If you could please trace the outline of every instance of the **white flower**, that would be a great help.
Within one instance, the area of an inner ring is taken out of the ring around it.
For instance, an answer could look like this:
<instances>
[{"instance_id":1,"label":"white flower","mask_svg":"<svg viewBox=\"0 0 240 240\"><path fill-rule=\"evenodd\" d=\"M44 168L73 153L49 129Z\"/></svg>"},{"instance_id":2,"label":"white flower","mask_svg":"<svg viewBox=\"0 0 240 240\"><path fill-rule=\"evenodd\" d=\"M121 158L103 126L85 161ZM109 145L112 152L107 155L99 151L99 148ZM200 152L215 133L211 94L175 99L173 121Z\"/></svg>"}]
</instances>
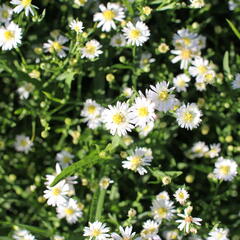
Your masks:
<instances>
[{"instance_id":1,"label":"white flower","mask_svg":"<svg viewBox=\"0 0 240 240\"><path fill-rule=\"evenodd\" d=\"M237 164L234 160L228 159L224 159L223 157L219 157L215 164L214 174L218 179L226 181L232 181L233 179L237 174Z\"/></svg>"},{"instance_id":2,"label":"white flower","mask_svg":"<svg viewBox=\"0 0 240 240\"><path fill-rule=\"evenodd\" d=\"M13 11L10 7L5 4L2 4L0 7L0 23L6 23L4 24L8 23L11 19Z\"/></svg>"},{"instance_id":3,"label":"white flower","mask_svg":"<svg viewBox=\"0 0 240 240\"><path fill-rule=\"evenodd\" d=\"M34 85L31 83L23 83L25 84L17 89L17 93L19 94L20 99L28 99L30 94L34 89Z\"/></svg>"},{"instance_id":4,"label":"white flower","mask_svg":"<svg viewBox=\"0 0 240 240\"><path fill-rule=\"evenodd\" d=\"M64 150L62 151L58 153L57 152L56 159L60 164L63 167L61 168L65 168L70 165L73 161L72 161L74 157L74 156L67 151Z\"/></svg>"},{"instance_id":5,"label":"white flower","mask_svg":"<svg viewBox=\"0 0 240 240\"><path fill-rule=\"evenodd\" d=\"M43 47L46 52L50 52L51 54L55 53L61 58L67 57L66 56L66 52L64 51L68 50L68 47L63 46L68 40L67 38L61 35L54 39L54 41L50 40L48 40L48 42L43 44Z\"/></svg>"},{"instance_id":6,"label":"white flower","mask_svg":"<svg viewBox=\"0 0 240 240\"><path fill-rule=\"evenodd\" d=\"M152 122L149 122L144 126L138 128L139 135L142 137L145 137L153 130L154 126L154 121L150 121Z\"/></svg>"},{"instance_id":7,"label":"white flower","mask_svg":"<svg viewBox=\"0 0 240 240\"><path fill-rule=\"evenodd\" d=\"M200 142L196 142L191 149L191 151L194 155L192 156L200 158L204 156L208 151L209 149L207 145L203 142L199 141Z\"/></svg>"},{"instance_id":8,"label":"white flower","mask_svg":"<svg viewBox=\"0 0 240 240\"><path fill-rule=\"evenodd\" d=\"M110 45L114 47L122 47L126 45L126 41L123 34L118 33L118 34L115 35L111 38Z\"/></svg>"},{"instance_id":9,"label":"white flower","mask_svg":"<svg viewBox=\"0 0 240 240\"><path fill-rule=\"evenodd\" d=\"M25 11L25 15L28 16L29 14L29 13L34 16L34 12L32 8L37 8L36 6L31 4L32 0L11 0L11 2L10 3L14 5L18 5L12 10L16 13L19 13L24 10Z\"/></svg>"},{"instance_id":10,"label":"white flower","mask_svg":"<svg viewBox=\"0 0 240 240\"><path fill-rule=\"evenodd\" d=\"M204 0L189 0L191 1L191 5L189 5L193 8L200 8L204 7L205 3Z\"/></svg>"},{"instance_id":11,"label":"white flower","mask_svg":"<svg viewBox=\"0 0 240 240\"><path fill-rule=\"evenodd\" d=\"M28 136L26 136L22 134L23 135L17 135L16 138L14 145L14 146L16 150L16 151L21 152L28 153L31 149L33 145L33 143Z\"/></svg>"},{"instance_id":12,"label":"white flower","mask_svg":"<svg viewBox=\"0 0 240 240\"><path fill-rule=\"evenodd\" d=\"M185 91L186 91L186 89L188 86L188 82L190 82L190 80L189 76L188 76L185 74L180 74L176 76L173 80L174 87L175 87L178 92Z\"/></svg>"},{"instance_id":13,"label":"white flower","mask_svg":"<svg viewBox=\"0 0 240 240\"><path fill-rule=\"evenodd\" d=\"M62 236L58 235L54 235L53 238L53 240L64 240L66 239Z\"/></svg>"},{"instance_id":14,"label":"white flower","mask_svg":"<svg viewBox=\"0 0 240 240\"><path fill-rule=\"evenodd\" d=\"M153 200L152 206L151 208L152 214L154 218L157 222L161 223L163 219L170 220L174 215L175 211L174 206L172 201L164 200L160 199L162 200L155 199L157 200Z\"/></svg>"},{"instance_id":15,"label":"white flower","mask_svg":"<svg viewBox=\"0 0 240 240\"><path fill-rule=\"evenodd\" d=\"M99 55L103 52L100 50L102 46L97 40L93 39L93 40L88 41L82 49L81 48L82 56L80 57L85 58L94 59L94 58L99 56Z\"/></svg>"},{"instance_id":16,"label":"white flower","mask_svg":"<svg viewBox=\"0 0 240 240\"><path fill-rule=\"evenodd\" d=\"M82 217L82 212L77 203L77 201L71 198L65 203L65 204L57 206L57 210L56 208L58 218L63 219L61 218L66 218L66 220L69 224L73 224L77 222L80 217Z\"/></svg>"},{"instance_id":17,"label":"white flower","mask_svg":"<svg viewBox=\"0 0 240 240\"><path fill-rule=\"evenodd\" d=\"M163 236L164 236L166 240L180 240L181 238L179 235L179 231L176 229L172 230L165 231L163 232Z\"/></svg>"},{"instance_id":18,"label":"white flower","mask_svg":"<svg viewBox=\"0 0 240 240\"><path fill-rule=\"evenodd\" d=\"M126 25L123 29L123 31L124 35L127 40L127 44L139 46L141 46L149 39L150 33L148 26L144 23L140 21L138 21L134 26L133 23L129 22Z\"/></svg>"},{"instance_id":19,"label":"white flower","mask_svg":"<svg viewBox=\"0 0 240 240\"><path fill-rule=\"evenodd\" d=\"M14 239L19 240L24 240L22 239L27 240L36 240L35 236L34 236L27 230L18 230L14 232L13 237Z\"/></svg>"},{"instance_id":20,"label":"white flower","mask_svg":"<svg viewBox=\"0 0 240 240\"><path fill-rule=\"evenodd\" d=\"M140 63L140 67L143 67L151 63L155 62L155 60L156 59L152 58L152 54L147 52L141 54Z\"/></svg>"},{"instance_id":21,"label":"white flower","mask_svg":"<svg viewBox=\"0 0 240 240\"><path fill-rule=\"evenodd\" d=\"M134 126L131 123L130 112L129 105L126 103L116 102L118 103L114 106L109 105L103 112L102 116L102 120L105 124L106 129L109 130L112 135L118 134L116 135L122 136L126 135L128 130L130 132Z\"/></svg>"},{"instance_id":22,"label":"white flower","mask_svg":"<svg viewBox=\"0 0 240 240\"><path fill-rule=\"evenodd\" d=\"M153 158L152 155L151 149L145 148L136 148L133 155L127 157L127 161L123 161L122 164L123 168L124 168L137 172L141 175L143 175L148 172L147 171L144 167L145 166L149 166Z\"/></svg>"},{"instance_id":23,"label":"white flower","mask_svg":"<svg viewBox=\"0 0 240 240\"><path fill-rule=\"evenodd\" d=\"M200 226L201 224L199 223L203 220L200 218L195 218L190 215L192 210L192 207L189 207L184 210L184 214L178 214L179 217L184 218L182 219L176 220L177 223L180 223L178 227L179 230L182 231L184 230L186 233L189 233L190 229L191 226L195 224Z\"/></svg>"},{"instance_id":24,"label":"white flower","mask_svg":"<svg viewBox=\"0 0 240 240\"><path fill-rule=\"evenodd\" d=\"M132 96L133 92L132 88L125 87L123 90L123 95L128 98L130 98Z\"/></svg>"},{"instance_id":25,"label":"white flower","mask_svg":"<svg viewBox=\"0 0 240 240\"><path fill-rule=\"evenodd\" d=\"M64 180L62 181L61 181L53 187L47 186L47 188L44 192L44 198L48 199L47 200L47 204L53 206L57 206L65 204L67 200L67 196L69 192L69 186Z\"/></svg>"},{"instance_id":26,"label":"white flower","mask_svg":"<svg viewBox=\"0 0 240 240\"><path fill-rule=\"evenodd\" d=\"M119 229L121 235L120 235L116 233L115 232L111 234L111 237L115 240L132 240L135 235L135 232L132 232L132 226L127 226L124 230L124 228L120 226Z\"/></svg>"},{"instance_id":27,"label":"white flower","mask_svg":"<svg viewBox=\"0 0 240 240\"><path fill-rule=\"evenodd\" d=\"M195 103L191 103L191 104L188 103L187 105L183 104L180 108L178 108L176 112L176 116L178 124L181 128L184 128L192 130L194 128L198 127L201 121L201 118L202 114Z\"/></svg>"},{"instance_id":28,"label":"white flower","mask_svg":"<svg viewBox=\"0 0 240 240\"><path fill-rule=\"evenodd\" d=\"M205 79L206 74L207 74L210 69L208 60L204 59L200 57L196 57L191 63L193 65L189 67L189 74L190 72L191 76L196 77L196 81L199 82L203 82Z\"/></svg>"},{"instance_id":29,"label":"white flower","mask_svg":"<svg viewBox=\"0 0 240 240\"><path fill-rule=\"evenodd\" d=\"M107 189L111 183L115 182L114 181L107 177L104 177L100 180L99 185L102 189Z\"/></svg>"},{"instance_id":30,"label":"white flower","mask_svg":"<svg viewBox=\"0 0 240 240\"><path fill-rule=\"evenodd\" d=\"M10 50L14 48L17 48L18 45L21 44L22 34L22 30L18 25L13 22L10 22L9 24L4 27L1 27L0 30L0 46L2 49L3 50Z\"/></svg>"},{"instance_id":31,"label":"white flower","mask_svg":"<svg viewBox=\"0 0 240 240\"><path fill-rule=\"evenodd\" d=\"M180 65L180 69L187 69L188 66L194 56L194 52L191 49L187 48L180 48L182 49L172 50L171 49L171 53L175 55L178 55L176 56L171 60L173 62L171 63L176 63L180 61L181 62Z\"/></svg>"},{"instance_id":32,"label":"white flower","mask_svg":"<svg viewBox=\"0 0 240 240\"><path fill-rule=\"evenodd\" d=\"M198 91L205 91L206 89L206 83L204 82L197 82L196 81L195 86Z\"/></svg>"},{"instance_id":33,"label":"white flower","mask_svg":"<svg viewBox=\"0 0 240 240\"><path fill-rule=\"evenodd\" d=\"M90 221L89 223L89 227L84 227L84 232L83 236L88 237L90 237L90 239L95 238L97 240L106 240L110 235L108 233L110 229L108 227L107 228L105 224L98 221L91 223Z\"/></svg>"},{"instance_id":34,"label":"white flower","mask_svg":"<svg viewBox=\"0 0 240 240\"><path fill-rule=\"evenodd\" d=\"M101 114L102 108L96 101L91 99L87 99L84 104L83 110L81 112L81 116L84 117L83 120L85 122L87 122L88 127L92 129L94 129L100 126L101 122Z\"/></svg>"},{"instance_id":35,"label":"white flower","mask_svg":"<svg viewBox=\"0 0 240 240\"><path fill-rule=\"evenodd\" d=\"M85 5L87 1L88 0L74 0L74 4L78 5L77 6L77 7L81 7Z\"/></svg>"},{"instance_id":36,"label":"white flower","mask_svg":"<svg viewBox=\"0 0 240 240\"><path fill-rule=\"evenodd\" d=\"M240 73L238 73L237 75L236 73L235 79L232 83L232 87L233 89L237 89L240 88Z\"/></svg>"},{"instance_id":37,"label":"white flower","mask_svg":"<svg viewBox=\"0 0 240 240\"><path fill-rule=\"evenodd\" d=\"M169 83L165 81L162 82L158 83L157 82L156 86L149 85L151 89L146 91L147 95L147 99L148 97L154 104L155 102L155 108L159 111L167 112L167 111L172 109L174 107L175 103L175 95L171 94L174 88L169 88Z\"/></svg>"},{"instance_id":38,"label":"white flower","mask_svg":"<svg viewBox=\"0 0 240 240\"><path fill-rule=\"evenodd\" d=\"M169 200L170 199L169 195L167 191L163 191L159 193L156 197L157 200Z\"/></svg>"},{"instance_id":39,"label":"white flower","mask_svg":"<svg viewBox=\"0 0 240 240\"><path fill-rule=\"evenodd\" d=\"M77 20L76 21L75 19L71 21L69 25L70 29L76 32L76 33L80 33L83 32L83 27L84 29L83 24L81 21Z\"/></svg>"},{"instance_id":40,"label":"white flower","mask_svg":"<svg viewBox=\"0 0 240 240\"><path fill-rule=\"evenodd\" d=\"M116 29L116 26L115 21L122 21L124 18L125 17L124 10L119 4L107 2L107 6L105 6L102 4L99 5L101 12L96 13L94 16L94 22L99 22L97 26L98 27L102 27L102 31L108 32L112 29Z\"/></svg>"},{"instance_id":41,"label":"white flower","mask_svg":"<svg viewBox=\"0 0 240 240\"><path fill-rule=\"evenodd\" d=\"M209 233L209 237L207 237L207 240L229 240L228 235L228 229L218 228L216 228Z\"/></svg>"},{"instance_id":42,"label":"white flower","mask_svg":"<svg viewBox=\"0 0 240 240\"><path fill-rule=\"evenodd\" d=\"M180 188L175 192L174 196L177 202L179 202L181 204L185 204L186 200L189 198L189 194L188 193L185 189L181 188Z\"/></svg>"},{"instance_id":43,"label":"white flower","mask_svg":"<svg viewBox=\"0 0 240 240\"><path fill-rule=\"evenodd\" d=\"M130 116L132 120L132 123L136 125L134 126L139 126L143 127L147 125L150 122L154 121L154 120L156 116L154 112L155 104L149 99L143 96L140 91L140 97L135 98L135 102L130 109Z\"/></svg>"},{"instance_id":44,"label":"white flower","mask_svg":"<svg viewBox=\"0 0 240 240\"><path fill-rule=\"evenodd\" d=\"M148 220L144 222L143 226L143 230L141 232L141 236L145 239L147 239L152 238L158 234L159 223L152 220Z\"/></svg>"},{"instance_id":45,"label":"white flower","mask_svg":"<svg viewBox=\"0 0 240 240\"><path fill-rule=\"evenodd\" d=\"M213 158L218 157L221 150L220 144L219 143L217 144L212 144L210 145L210 149L206 154L207 157Z\"/></svg>"},{"instance_id":46,"label":"white flower","mask_svg":"<svg viewBox=\"0 0 240 240\"><path fill-rule=\"evenodd\" d=\"M190 32L188 29L181 29L177 31L178 32L174 34L173 39L173 43L175 47L175 48L179 49L186 48L190 48L188 49L195 48L196 46L196 42L197 34L195 33Z\"/></svg>"}]
</instances>

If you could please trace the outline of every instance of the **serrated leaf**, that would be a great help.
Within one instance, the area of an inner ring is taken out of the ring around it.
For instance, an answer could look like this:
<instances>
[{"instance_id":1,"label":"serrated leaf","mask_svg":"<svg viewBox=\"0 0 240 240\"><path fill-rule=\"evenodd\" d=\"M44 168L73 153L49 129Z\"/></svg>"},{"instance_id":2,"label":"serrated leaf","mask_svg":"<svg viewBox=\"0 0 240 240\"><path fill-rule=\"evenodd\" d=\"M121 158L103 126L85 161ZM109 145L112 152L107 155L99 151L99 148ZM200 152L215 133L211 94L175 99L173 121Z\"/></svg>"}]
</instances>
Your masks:
<instances>
[{"instance_id":1,"label":"serrated leaf","mask_svg":"<svg viewBox=\"0 0 240 240\"><path fill-rule=\"evenodd\" d=\"M230 27L234 33L238 38L239 40L240 38L240 33L235 26L230 20L226 19L226 20L228 23Z\"/></svg>"}]
</instances>

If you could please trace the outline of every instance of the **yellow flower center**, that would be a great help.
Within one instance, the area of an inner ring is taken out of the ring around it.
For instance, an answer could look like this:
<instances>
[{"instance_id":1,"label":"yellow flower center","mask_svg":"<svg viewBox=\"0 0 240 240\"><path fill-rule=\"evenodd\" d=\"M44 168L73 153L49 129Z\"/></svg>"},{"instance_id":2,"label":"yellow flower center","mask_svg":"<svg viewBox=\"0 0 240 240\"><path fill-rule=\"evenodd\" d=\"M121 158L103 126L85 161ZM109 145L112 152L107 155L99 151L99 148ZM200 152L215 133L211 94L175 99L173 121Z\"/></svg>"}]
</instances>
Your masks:
<instances>
[{"instance_id":1,"label":"yellow flower center","mask_svg":"<svg viewBox=\"0 0 240 240\"><path fill-rule=\"evenodd\" d=\"M131 161L130 159L131 165L131 170L135 171L141 164L142 162L141 157L137 156L133 156L135 157L132 157Z\"/></svg>"},{"instance_id":2,"label":"yellow flower center","mask_svg":"<svg viewBox=\"0 0 240 240\"><path fill-rule=\"evenodd\" d=\"M230 171L230 166L221 166L220 169L221 174L226 175L228 175Z\"/></svg>"},{"instance_id":3,"label":"yellow flower center","mask_svg":"<svg viewBox=\"0 0 240 240\"><path fill-rule=\"evenodd\" d=\"M139 38L141 34L140 30L136 29L132 29L130 32L129 36L131 39L135 39Z\"/></svg>"},{"instance_id":4,"label":"yellow flower center","mask_svg":"<svg viewBox=\"0 0 240 240\"><path fill-rule=\"evenodd\" d=\"M187 45L187 46L191 44L191 39L186 37L182 39L185 45Z\"/></svg>"},{"instance_id":5,"label":"yellow flower center","mask_svg":"<svg viewBox=\"0 0 240 240\"><path fill-rule=\"evenodd\" d=\"M123 114L121 113L117 113L113 115L112 120L114 124L119 124L117 125L124 123L125 122L125 118Z\"/></svg>"},{"instance_id":6,"label":"yellow flower center","mask_svg":"<svg viewBox=\"0 0 240 240\"><path fill-rule=\"evenodd\" d=\"M146 117L149 113L147 107L141 107L139 108L138 109L138 115L141 117Z\"/></svg>"},{"instance_id":7,"label":"yellow flower center","mask_svg":"<svg viewBox=\"0 0 240 240\"><path fill-rule=\"evenodd\" d=\"M22 0L21 3L22 6L25 7L29 7L31 5L31 1L33 0Z\"/></svg>"},{"instance_id":8,"label":"yellow flower center","mask_svg":"<svg viewBox=\"0 0 240 240\"><path fill-rule=\"evenodd\" d=\"M26 147L28 144L28 142L24 139L20 141L20 144L22 147Z\"/></svg>"},{"instance_id":9,"label":"yellow flower center","mask_svg":"<svg viewBox=\"0 0 240 240\"><path fill-rule=\"evenodd\" d=\"M86 53L92 55L94 55L96 51L96 46L90 43L87 43L85 47Z\"/></svg>"},{"instance_id":10,"label":"yellow flower center","mask_svg":"<svg viewBox=\"0 0 240 240\"><path fill-rule=\"evenodd\" d=\"M122 44L122 40L123 39L119 38L115 40L115 42L117 45L121 45Z\"/></svg>"},{"instance_id":11,"label":"yellow flower center","mask_svg":"<svg viewBox=\"0 0 240 240\"><path fill-rule=\"evenodd\" d=\"M198 69L199 73L202 74L206 73L207 72L207 68L204 66L199 66Z\"/></svg>"},{"instance_id":12,"label":"yellow flower center","mask_svg":"<svg viewBox=\"0 0 240 240\"><path fill-rule=\"evenodd\" d=\"M179 87L185 87L186 83L183 79L179 79L177 83Z\"/></svg>"},{"instance_id":13,"label":"yellow flower center","mask_svg":"<svg viewBox=\"0 0 240 240\"><path fill-rule=\"evenodd\" d=\"M181 53L181 58L185 60L190 58L191 56L191 51L188 49L183 49Z\"/></svg>"},{"instance_id":14,"label":"yellow flower center","mask_svg":"<svg viewBox=\"0 0 240 240\"><path fill-rule=\"evenodd\" d=\"M72 215L74 212L75 211L71 208L68 208L64 209L65 214L68 215Z\"/></svg>"},{"instance_id":15,"label":"yellow flower center","mask_svg":"<svg viewBox=\"0 0 240 240\"><path fill-rule=\"evenodd\" d=\"M56 187L52 189L52 193L55 197L56 196L60 195L61 191L61 189L60 189Z\"/></svg>"},{"instance_id":16,"label":"yellow flower center","mask_svg":"<svg viewBox=\"0 0 240 240\"><path fill-rule=\"evenodd\" d=\"M100 229L94 229L92 232L92 236L95 237L99 236L101 233Z\"/></svg>"},{"instance_id":17,"label":"yellow flower center","mask_svg":"<svg viewBox=\"0 0 240 240\"><path fill-rule=\"evenodd\" d=\"M91 106L88 106L87 111L89 114L94 114L96 109L97 108L93 105L89 105Z\"/></svg>"},{"instance_id":18,"label":"yellow flower center","mask_svg":"<svg viewBox=\"0 0 240 240\"><path fill-rule=\"evenodd\" d=\"M71 160L72 159L66 156L64 156L63 161L65 163L69 163Z\"/></svg>"},{"instance_id":19,"label":"yellow flower center","mask_svg":"<svg viewBox=\"0 0 240 240\"><path fill-rule=\"evenodd\" d=\"M214 75L210 73L207 73L205 76L206 81L209 83L211 83L214 78Z\"/></svg>"},{"instance_id":20,"label":"yellow flower center","mask_svg":"<svg viewBox=\"0 0 240 240\"><path fill-rule=\"evenodd\" d=\"M52 49L56 51L57 52L61 51L63 47L59 42L55 41L52 43Z\"/></svg>"},{"instance_id":21,"label":"yellow flower center","mask_svg":"<svg viewBox=\"0 0 240 240\"><path fill-rule=\"evenodd\" d=\"M160 92L159 93L159 98L162 102L163 101L167 100L169 95L168 92L169 91L162 91Z\"/></svg>"},{"instance_id":22,"label":"yellow flower center","mask_svg":"<svg viewBox=\"0 0 240 240\"><path fill-rule=\"evenodd\" d=\"M185 197L183 193L181 191L178 195L178 196L180 199L184 199Z\"/></svg>"},{"instance_id":23,"label":"yellow flower center","mask_svg":"<svg viewBox=\"0 0 240 240\"><path fill-rule=\"evenodd\" d=\"M191 216L187 216L187 218L186 216L184 220L186 221L184 222L191 223L193 219L192 218Z\"/></svg>"},{"instance_id":24,"label":"yellow flower center","mask_svg":"<svg viewBox=\"0 0 240 240\"><path fill-rule=\"evenodd\" d=\"M77 25L76 25L73 27L76 32L79 32L80 31L80 27Z\"/></svg>"},{"instance_id":25,"label":"yellow flower center","mask_svg":"<svg viewBox=\"0 0 240 240\"><path fill-rule=\"evenodd\" d=\"M8 31L10 30L4 32L4 36L5 40L7 40L8 41L13 39L14 37L14 32L12 31Z\"/></svg>"},{"instance_id":26,"label":"yellow flower center","mask_svg":"<svg viewBox=\"0 0 240 240\"><path fill-rule=\"evenodd\" d=\"M183 114L183 119L184 121L189 123L190 122L193 120L193 114L189 113L191 112L187 112Z\"/></svg>"},{"instance_id":27,"label":"yellow flower center","mask_svg":"<svg viewBox=\"0 0 240 240\"><path fill-rule=\"evenodd\" d=\"M3 10L2 13L2 18L7 19L9 16L9 12L7 10Z\"/></svg>"},{"instance_id":28,"label":"yellow flower center","mask_svg":"<svg viewBox=\"0 0 240 240\"><path fill-rule=\"evenodd\" d=\"M103 16L105 20L105 21L109 21L113 20L116 15L114 11L110 10L106 10L103 12Z\"/></svg>"},{"instance_id":29,"label":"yellow flower center","mask_svg":"<svg viewBox=\"0 0 240 240\"><path fill-rule=\"evenodd\" d=\"M166 218L167 214L167 209L163 207L161 207L157 209L157 214L162 218Z\"/></svg>"}]
</instances>

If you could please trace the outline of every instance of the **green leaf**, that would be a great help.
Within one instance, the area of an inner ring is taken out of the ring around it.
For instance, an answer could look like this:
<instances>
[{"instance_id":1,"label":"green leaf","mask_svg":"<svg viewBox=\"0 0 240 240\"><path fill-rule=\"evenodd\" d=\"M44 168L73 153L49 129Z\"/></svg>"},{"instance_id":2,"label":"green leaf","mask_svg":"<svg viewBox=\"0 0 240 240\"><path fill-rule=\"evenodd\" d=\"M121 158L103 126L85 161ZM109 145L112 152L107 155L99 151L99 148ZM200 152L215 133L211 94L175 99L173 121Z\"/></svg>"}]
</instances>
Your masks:
<instances>
[{"instance_id":1,"label":"green leaf","mask_svg":"<svg viewBox=\"0 0 240 240\"><path fill-rule=\"evenodd\" d=\"M134 68L133 67L129 65L119 64L115 64L111 66L111 68L116 69L116 68L119 69L128 69L133 70Z\"/></svg>"},{"instance_id":2,"label":"green leaf","mask_svg":"<svg viewBox=\"0 0 240 240\"><path fill-rule=\"evenodd\" d=\"M64 81L65 81L66 85L68 89L68 91L71 87L71 84L74 78L74 75L77 73L73 71L67 71L57 77L57 80Z\"/></svg>"},{"instance_id":3,"label":"green leaf","mask_svg":"<svg viewBox=\"0 0 240 240\"><path fill-rule=\"evenodd\" d=\"M155 178L157 178L158 181L161 181L163 177L168 176L172 178L176 178L182 174L182 171L161 171L156 168L151 169L149 168L150 171Z\"/></svg>"},{"instance_id":4,"label":"green leaf","mask_svg":"<svg viewBox=\"0 0 240 240\"><path fill-rule=\"evenodd\" d=\"M238 38L239 40L240 38L240 33L235 26L230 20L226 19L226 20L228 23L230 27L234 33Z\"/></svg>"},{"instance_id":5,"label":"green leaf","mask_svg":"<svg viewBox=\"0 0 240 240\"><path fill-rule=\"evenodd\" d=\"M0 240L12 240L12 238L5 236L0 236Z\"/></svg>"},{"instance_id":6,"label":"green leaf","mask_svg":"<svg viewBox=\"0 0 240 240\"><path fill-rule=\"evenodd\" d=\"M229 64L229 53L227 50L224 55L223 62L223 68L225 72L227 75L231 74Z\"/></svg>"}]
</instances>

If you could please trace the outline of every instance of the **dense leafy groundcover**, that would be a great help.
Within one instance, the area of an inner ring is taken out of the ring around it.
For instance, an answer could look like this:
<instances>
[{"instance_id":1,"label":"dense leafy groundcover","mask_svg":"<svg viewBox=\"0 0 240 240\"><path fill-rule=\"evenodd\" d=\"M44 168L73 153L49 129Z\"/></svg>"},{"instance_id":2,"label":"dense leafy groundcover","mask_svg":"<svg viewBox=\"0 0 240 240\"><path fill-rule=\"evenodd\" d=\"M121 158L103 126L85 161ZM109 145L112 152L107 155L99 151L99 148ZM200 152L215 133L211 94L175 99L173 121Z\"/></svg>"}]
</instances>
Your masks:
<instances>
[{"instance_id":1,"label":"dense leafy groundcover","mask_svg":"<svg viewBox=\"0 0 240 240\"><path fill-rule=\"evenodd\" d=\"M31 240L35 239L70 240L80 239L147 240L200 239L215 240L240 239L239 178L238 171L240 148L239 144L240 130L239 122L240 104L239 90L240 86L239 23L240 0L223 1L193 0L189 1L169 0L122 0L109 2L97 0L45 0L39 1L23 0L1 1L0 10L0 87L1 91L0 140L0 240L17 239Z\"/></svg>"}]
</instances>

